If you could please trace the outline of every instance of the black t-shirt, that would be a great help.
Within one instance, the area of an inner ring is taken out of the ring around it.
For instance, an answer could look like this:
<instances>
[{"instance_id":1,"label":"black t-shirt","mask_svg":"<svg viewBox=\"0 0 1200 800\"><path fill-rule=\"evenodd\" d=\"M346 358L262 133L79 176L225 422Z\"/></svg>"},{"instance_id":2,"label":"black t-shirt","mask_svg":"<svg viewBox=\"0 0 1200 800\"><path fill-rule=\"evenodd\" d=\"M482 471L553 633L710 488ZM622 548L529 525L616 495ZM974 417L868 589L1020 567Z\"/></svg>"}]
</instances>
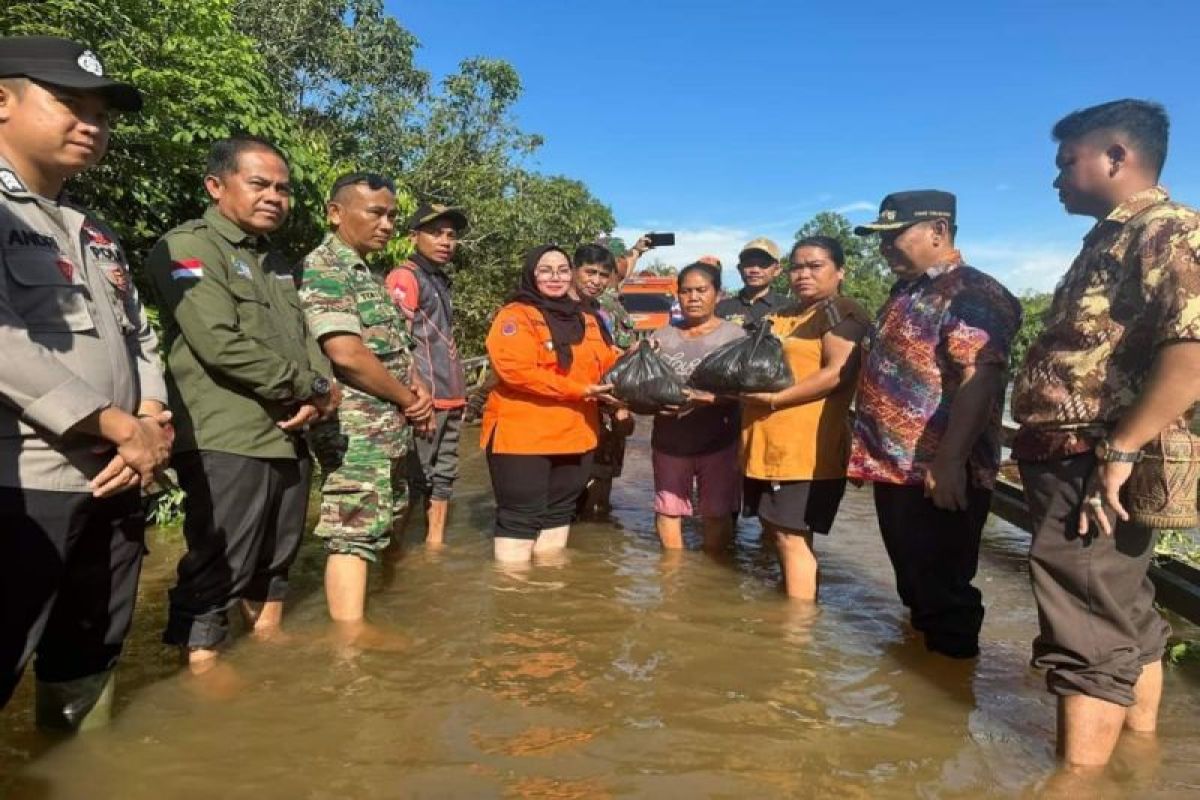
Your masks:
<instances>
[{"instance_id":1,"label":"black t-shirt","mask_svg":"<svg viewBox=\"0 0 1200 800\"><path fill-rule=\"evenodd\" d=\"M766 315L774 313L788 304L789 300L786 296L770 291L751 302L742 290L733 296L719 301L715 309L715 315L739 325L744 326L749 323L757 323Z\"/></svg>"}]
</instances>

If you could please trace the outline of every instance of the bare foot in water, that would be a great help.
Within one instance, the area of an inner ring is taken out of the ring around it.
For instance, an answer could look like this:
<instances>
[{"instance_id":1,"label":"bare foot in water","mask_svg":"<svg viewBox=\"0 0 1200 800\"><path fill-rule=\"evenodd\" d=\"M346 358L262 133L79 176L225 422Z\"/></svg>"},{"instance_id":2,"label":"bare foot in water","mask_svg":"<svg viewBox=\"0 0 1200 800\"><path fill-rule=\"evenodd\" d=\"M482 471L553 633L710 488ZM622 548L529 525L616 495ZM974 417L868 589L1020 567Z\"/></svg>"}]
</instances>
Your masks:
<instances>
[{"instance_id":1,"label":"bare foot in water","mask_svg":"<svg viewBox=\"0 0 1200 800\"><path fill-rule=\"evenodd\" d=\"M1049 800L1075 800L1079 798L1088 798L1092 800L1115 800L1124 796L1103 767L1077 767L1061 765L1056 771L1040 784L1036 796Z\"/></svg>"},{"instance_id":2,"label":"bare foot in water","mask_svg":"<svg viewBox=\"0 0 1200 800\"><path fill-rule=\"evenodd\" d=\"M380 627L364 620L350 622L346 621L332 623L332 638L337 647L393 653L403 652L410 647L409 638L399 632Z\"/></svg>"},{"instance_id":3,"label":"bare foot in water","mask_svg":"<svg viewBox=\"0 0 1200 800\"><path fill-rule=\"evenodd\" d=\"M298 640L297 636L287 632L277 625L255 626L248 633L249 638L256 642L278 646L286 646L295 644Z\"/></svg>"},{"instance_id":4,"label":"bare foot in water","mask_svg":"<svg viewBox=\"0 0 1200 800\"><path fill-rule=\"evenodd\" d=\"M231 665L211 651L206 651L212 655L202 655L198 658L196 653L189 654L187 683L190 689L206 699L224 701L230 700L245 688L246 682Z\"/></svg>"}]
</instances>

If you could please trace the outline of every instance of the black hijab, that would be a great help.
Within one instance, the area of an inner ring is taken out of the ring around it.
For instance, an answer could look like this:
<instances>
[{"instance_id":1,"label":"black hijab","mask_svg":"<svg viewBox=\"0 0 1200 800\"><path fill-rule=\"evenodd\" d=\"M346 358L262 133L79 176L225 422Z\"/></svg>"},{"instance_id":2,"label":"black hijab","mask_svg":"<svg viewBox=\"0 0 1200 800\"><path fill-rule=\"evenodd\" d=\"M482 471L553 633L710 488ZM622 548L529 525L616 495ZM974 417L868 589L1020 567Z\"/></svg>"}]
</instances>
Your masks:
<instances>
[{"instance_id":1,"label":"black hijab","mask_svg":"<svg viewBox=\"0 0 1200 800\"><path fill-rule=\"evenodd\" d=\"M550 330L552 344L559 368L568 372L573 361L572 346L583 342L585 330L584 313L592 313L605 341L611 345L611 336L595 310L585 308L568 294L558 298L548 298L537 290L535 271L541 257L550 251L562 253L570 265L570 256L558 245L544 245L527 251L518 288L509 300L537 308L542 314Z\"/></svg>"}]
</instances>

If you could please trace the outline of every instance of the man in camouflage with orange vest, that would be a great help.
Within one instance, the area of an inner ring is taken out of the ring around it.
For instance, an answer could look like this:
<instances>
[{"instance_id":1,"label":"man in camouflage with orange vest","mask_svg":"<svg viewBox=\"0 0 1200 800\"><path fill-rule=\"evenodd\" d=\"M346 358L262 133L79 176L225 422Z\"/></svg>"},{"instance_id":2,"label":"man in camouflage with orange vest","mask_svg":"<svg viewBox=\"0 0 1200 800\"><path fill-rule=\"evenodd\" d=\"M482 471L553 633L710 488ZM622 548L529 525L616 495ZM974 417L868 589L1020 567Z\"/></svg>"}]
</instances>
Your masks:
<instances>
[{"instance_id":1,"label":"man in camouflage with orange vest","mask_svg":"<svg viewBox=\"0 0 1200 800\"><path fill-rule=\"evenodd\" d=\"M316 534L324 539L328 557L324 579L330 616L354 639L363 633L368 564L375 562L390 540L394 514L407 508L406 458L413 443L409 423L423 430L432 420L432 402L425 391L411 382L413 341L402 313L390 302L382 283L364 259L386 247L395 229L396 199L392 181L370 173L353 173L340 177L333 185L326 211L333 231L305 259L300 293L310 329L347 389L336 418L315 428L309 438L323 471L321 512Z\"/></svg>"}]
</instances>

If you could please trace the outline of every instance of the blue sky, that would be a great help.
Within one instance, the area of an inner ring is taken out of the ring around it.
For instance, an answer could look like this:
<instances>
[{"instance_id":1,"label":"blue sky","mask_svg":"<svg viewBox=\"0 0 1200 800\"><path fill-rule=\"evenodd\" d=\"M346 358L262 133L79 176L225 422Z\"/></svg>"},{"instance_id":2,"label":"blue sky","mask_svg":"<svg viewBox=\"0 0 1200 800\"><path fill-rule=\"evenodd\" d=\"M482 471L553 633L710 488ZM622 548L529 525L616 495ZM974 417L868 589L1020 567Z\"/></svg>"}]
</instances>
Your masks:
<instances>
[{"instance_id":1,"label":"blue sky","mask_svg":"<svg viewBox=\"0 0 1200 800\"><path fill-rule=\"evenodd\" d=\"M959 197L960 246L969 262L996 275L1013 289L1052 289L1092 221L1065 215L1052 188L1054 147L1048 130L1059 117L1075 108L1122 97L1144 97L1164 103L1172 117L1171 148L1163 180L1176 198L1200 206L1200 0L957 2L903 3L725 2L666 0L583 2L540 0L388 0L388 9L422 42L417 63L439 78L472 54L504 58L519 70L525 89L516 111L522 128L546 137L534 167L580 179L615 212L619 234L631 239L644 230L675 230L679 245L657 253L668 263L681 264L710 251L731 266L742 243L763 234L787 247L796 229L820 209L839 209L856 221L871 217L884 193L903 189L943 188Z\"/></svg>"}]
</instances>

